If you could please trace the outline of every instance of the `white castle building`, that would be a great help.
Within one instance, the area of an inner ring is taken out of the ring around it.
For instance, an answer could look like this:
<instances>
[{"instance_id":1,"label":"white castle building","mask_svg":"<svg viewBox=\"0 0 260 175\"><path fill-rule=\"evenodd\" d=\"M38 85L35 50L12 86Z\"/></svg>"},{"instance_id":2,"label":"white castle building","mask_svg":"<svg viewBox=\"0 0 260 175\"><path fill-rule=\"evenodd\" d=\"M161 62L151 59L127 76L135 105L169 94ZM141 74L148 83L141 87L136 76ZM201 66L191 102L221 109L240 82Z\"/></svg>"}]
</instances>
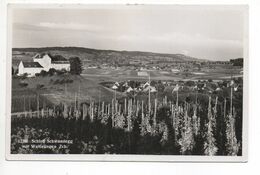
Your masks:
<instances>
[{"instance_id":1,"label":"white castle building","mask_svg":"<svg viewBox=\"0 0 260 175\"><path fill-rule=\"evenodd\" d=\"M33 57L33 61L29 62L26 62L22 61L19 63L18 70L18 75L22 75L27 72L28 76L35 76L36 73L40 73L43 70L48 71L52 68L57 69L55 70L60 70L65 69L63 70L69 71L70 69L70 63L67 59L60 55L53 55L42 53L44 54L38 54Z\"/></svg>"}]
</instances>

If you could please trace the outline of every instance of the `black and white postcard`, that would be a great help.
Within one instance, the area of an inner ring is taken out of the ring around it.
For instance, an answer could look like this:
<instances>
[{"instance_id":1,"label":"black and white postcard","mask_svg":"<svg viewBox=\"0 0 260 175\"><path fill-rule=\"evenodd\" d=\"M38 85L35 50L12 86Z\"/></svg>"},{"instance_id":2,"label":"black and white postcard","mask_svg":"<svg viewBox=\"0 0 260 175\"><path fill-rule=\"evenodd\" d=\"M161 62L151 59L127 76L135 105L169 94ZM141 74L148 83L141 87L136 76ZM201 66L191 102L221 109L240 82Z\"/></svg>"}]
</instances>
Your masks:
<instances>
[{"instance_id":1,"label":"black and white postcard","mask_svg":"<svg viewBox=\"0 0 260 175\"><path fill-rule=\"evenodd\" d=\"M8 6L8 27L7 92L6 138L7 142L6 157L10 160L77 160L102 161L247 161L248 77L248 6L234 5L97 5L17 5L13 4Z\"/></svg>"}]
</instances>

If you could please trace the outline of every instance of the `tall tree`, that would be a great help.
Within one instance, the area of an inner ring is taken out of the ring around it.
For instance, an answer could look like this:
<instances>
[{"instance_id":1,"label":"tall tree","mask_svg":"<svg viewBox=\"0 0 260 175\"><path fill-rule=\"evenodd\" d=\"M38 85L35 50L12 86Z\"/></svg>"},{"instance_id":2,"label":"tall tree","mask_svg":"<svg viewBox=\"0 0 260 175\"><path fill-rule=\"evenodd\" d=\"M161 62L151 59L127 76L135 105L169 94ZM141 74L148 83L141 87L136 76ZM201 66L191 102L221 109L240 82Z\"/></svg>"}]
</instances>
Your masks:
<instances>
[{"instance_id":1,"label":"tall tree","mask_svg":"<svg viewBox=\"0 0 260 175\"><path fill-rule=\"evenodd\" d=\"M83 70L83 66L81 61L79 57L72 57L68 60L70 60L70 73L73 74L79 75L81 74Z\"/></svg>"}]
</instances>

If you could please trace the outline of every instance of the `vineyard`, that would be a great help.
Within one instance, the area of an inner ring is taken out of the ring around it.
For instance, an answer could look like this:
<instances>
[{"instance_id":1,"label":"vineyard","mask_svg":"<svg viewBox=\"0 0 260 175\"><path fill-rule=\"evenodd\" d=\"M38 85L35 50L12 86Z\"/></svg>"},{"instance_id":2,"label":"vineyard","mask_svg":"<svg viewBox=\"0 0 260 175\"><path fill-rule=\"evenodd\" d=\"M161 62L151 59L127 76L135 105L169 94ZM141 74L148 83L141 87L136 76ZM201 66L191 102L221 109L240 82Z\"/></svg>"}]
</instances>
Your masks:
<instances>
[{"instance_id":1,"label":"vineyard","mask_svg":"<svg viewBox=\"0 0 260 175\"><path fill-rule=\"evenodd\" d=\"M242 96L235 96L232 84L229 88L228 96L224 96L219 94L197 94L189 95L189 98L181 98L181 94L176 87L171 96L163 96L161 99L155 96L151 96L150 91L146 98L141 99L130 97L117 99L116 97L112 99L110 103L92 101L88 102L80 101L75 97L75 104L68 104L62 103L58 105L48 104L42 103L39 95L30 104L31 108L24 104L24 112L13 112L11 125L11 153L14 154L142 154L165 155L229 155L234 156L242 154ZM32 139L37 140L66 140L72 142L62 147L58 147L59 143L43 145L44 149L24 147L23 145Z\"/></svg>"}]
</instances>

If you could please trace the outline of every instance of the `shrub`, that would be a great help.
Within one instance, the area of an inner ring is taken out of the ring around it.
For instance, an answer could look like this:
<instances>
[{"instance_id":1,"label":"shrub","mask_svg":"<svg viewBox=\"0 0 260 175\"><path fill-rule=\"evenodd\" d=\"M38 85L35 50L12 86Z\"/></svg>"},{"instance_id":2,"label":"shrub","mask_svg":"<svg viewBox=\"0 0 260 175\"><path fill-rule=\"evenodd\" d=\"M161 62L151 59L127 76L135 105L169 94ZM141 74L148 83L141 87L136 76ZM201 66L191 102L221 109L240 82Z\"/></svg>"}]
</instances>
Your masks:
<instances>
[{"instance_id":1,"label":"shrub","mask_svg":"<svg viewBox=\"0 0 260 175\"><path fill-rule=\"evenodd\" d=\"M188 81L184 84L187 86L195 86L195 82L193 81Z\"/></svg>"},{"instance_id":2,"label":"shrub","mask_svg":"<svg viewBox=\"0 0 260 175\"><path fill-rule=\"evenodd\" d=\"M54 81L54 84L60 84L60 80L58 79Z\"/></svg>"},{"instance_id":3,"label":"shrub","mask_svg":"<svg viewBox=\"0 0 260 175\"><path fill-rule=\"evenodd\" d=\"M42 84L37 84L36 87L37 89L41 89L45 86Z\"/></svg>"},{"instance_id":4,"label":"shrub","mask_svg":"<svg viewBox=\"0 0 260 175\"><path fill-rule=\"evenodd\" d=\"M66 81L69 83L73 83L73 81L74 80L70 79Z\"/></svg>"},{"instance_id":5,"label":"shrub","mask_svg":"<svg viewBox=\"0 0 260 175\"><path fill-rule=\"evenodd\" d=\"M43 69L40 73L40 76L44 76L42 77L49 75L47 74L49 73L44 70Z\"/></svg>"},{"instance_id":6,"label":"shrub","mask_svg":"<svg viewBox=\"0 0 260 175\"><path fill-rule=\"evenodd\" d=\"M24 82L20 82L19 85L21 87L27 87L28 85L28 83Z\"/></svg>"},{"instance_id":7,"label":"shrub","mask_svg":"<svg viewBox=\"0 0 260 175\"><path fill-rule=\"evenodd\" d=\"M52 68L50 69L49 69L48 73L51 77L52 76L56 73L56 69Z\"/></svg>"},{"instance_id":8,"label":"shrub","mask_svg":"<svg viewBox=\"0 0 260 175\"><path fill-rule=\"evenodd\" d=\"M23 73L25 74L21 75L21 79L26 79L28 75L28 73Z\"/></svg>"},{"instance_id":9,"label":"shrub","mask_svg":"<svg viewBox=\"0 0 260 175\"><path fill-rule=\"evenodd\" d=\"M59 83L62 84L66 83L66 80L65 79L61 79Z\"/></svg>"},{"instance_id":10,"label":"shrub","mask_svg":"<svg viewBox=\"0 0 260 175\"><path fill-rule=\"evenodd\" d=\"M63 75L65 72L62 70L56 70L57 75Z\"/></svg>"}]
</instances>

